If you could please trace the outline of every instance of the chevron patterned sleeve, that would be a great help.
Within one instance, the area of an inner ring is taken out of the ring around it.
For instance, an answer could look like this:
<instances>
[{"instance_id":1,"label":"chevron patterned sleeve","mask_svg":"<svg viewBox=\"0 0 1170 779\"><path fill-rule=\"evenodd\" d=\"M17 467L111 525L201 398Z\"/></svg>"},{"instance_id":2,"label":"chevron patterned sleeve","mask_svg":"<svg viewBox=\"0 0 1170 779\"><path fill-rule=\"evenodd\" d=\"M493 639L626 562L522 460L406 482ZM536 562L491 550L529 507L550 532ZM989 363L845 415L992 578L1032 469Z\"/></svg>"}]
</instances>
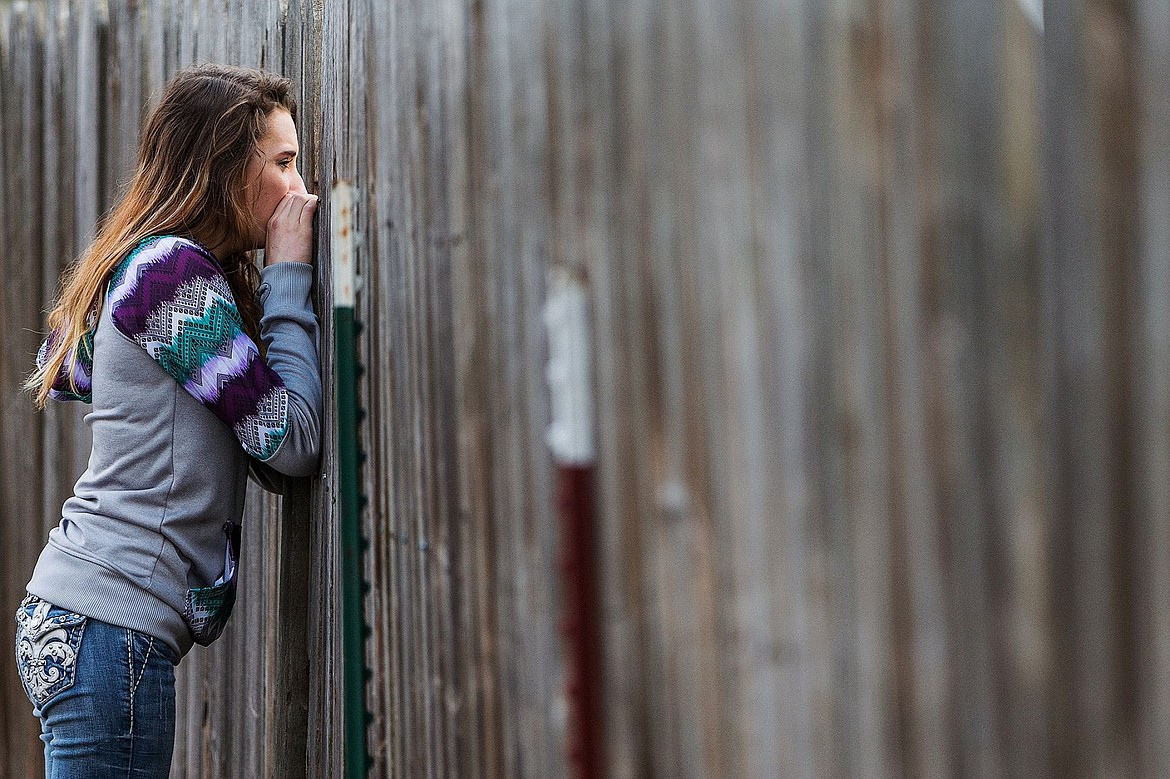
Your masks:
<instances>
[{"instance_id":1,"label":"chevron patterned sleeve","mask_svg":"<svg viewBox=\"0 0 1170 779\"><path fill-rule=\"evenodd\" d=\"M264 362L254 341L244 332L240 313L227 280L218 264L193 242L171 236L140 244L115 270L109 289L110 316L118 332L144 348L186 391L232 429L246 453L264 462L275 455L290 429L289 394L282 377Z\"/></svg>"},{"instance_id":2,"label":"chevron patterned sleeve","mask_svg":"<svg viewBox=\"0 0 1170 779\"><path fill-rule=\"evenodd\" d=\"M70 349L55 378L48 393L48 398L62 402L77 401L84 403L92 403L92 370L93 336L92 324L95 319L91 313L89 320L91 327L82 337L80 353L74 358L75 349ZM49 351L55 347L60 337L60 331L54 328L42 342L38 350L36 361L37 369L43 367ZM72 375L73 383L70 382L70 364L72 360L73 364Z\"/></svg>"}]
</instances>

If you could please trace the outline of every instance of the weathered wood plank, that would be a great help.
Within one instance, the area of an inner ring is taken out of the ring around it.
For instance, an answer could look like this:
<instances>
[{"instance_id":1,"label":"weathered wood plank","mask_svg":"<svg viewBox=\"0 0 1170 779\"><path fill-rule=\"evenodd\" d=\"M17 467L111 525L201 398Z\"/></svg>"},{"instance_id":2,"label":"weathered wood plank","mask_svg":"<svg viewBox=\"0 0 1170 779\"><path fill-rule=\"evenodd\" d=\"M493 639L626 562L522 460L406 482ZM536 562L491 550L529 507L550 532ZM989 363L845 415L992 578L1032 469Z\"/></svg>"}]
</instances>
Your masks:
<instances>
[{"instance_id":1,"label":"weathered wood plank","mask_svg":"<svg viewBox=\"0 0 1170 779\"><path fill-rule=\"evenodd\" d=\"M170 74L195 61L258 65L293 78L300 104L301 170L327 224L333 182L346 178L356 193L359 340L367 578L369 744L375 776L554 776L573 774L571 680L562 625L561 539L549 446L544 307L553 278L574 278L589 295L596 444L595 502L608 773L617 776L1164 774L1170 676L1170 496L1163 483L1169 453L1170 189L1170 11L1161 0L1050 2L1041 38L1033 4L911 0L715 4L601 0L350 0L33 0L0 4L0 268L0 524L5 602L11 606L89 453L83 408L58 404L38 416L18 393L62 269L81 252L132 172L140 124ZM238 612L222 639L182 663L174 776L341 776L344 757L335 422L329 410L321 475L277 498L249 488ZM11 673L0 700L0 775L30 776L41 759L28 703ZM334 403L329 237L319 228L316 300L327 409Z\"/></svg>"},{"instance_id":2,"label":"weathered wood plank","mask_svg":"<svg viewBox=\"0 0 1170 779\"><path fill-rule=\"evenodd\" d=\"M1136 443L1135 466L1137 471L1135 515L1140 518L1135 538L1137 569L1144 574L1139 586L1137 612L1144 616L1138 621L1135 638L1139 651L1138 675L1144 680L1138 704L1138 771L1152 776L1170 770L1170 745L1163 735L1170 726L1170 571L1170 493L1166 479L1158 477L1170 467L1170 345L1166 338L1170 321L1170 267L1165 246L1170 245L1170 57L1170 11L1156 1L1134 3L1135 71L1134 96L1139 99L1135 120L1138 124L1139 230L1135 245L1137 318L1132 380L1135 390Z\"/></svg>"},{"instance_id":3,"label":"weathered wood plank","mask_svg":"<svg viewBox=\"0 0 1170 779\"><path fill-rule=\"evenodd\" d=\"M949 775L955 772L948 736L952 691L947 679L951 648L947 620L941 538L944 528L938 513L938 488L934 480L922 478L934 460L932 428L923 412L932 396L932 341L922 333L936 297L926 284L938 259L932 251L933 243L922 238L936 223L933 195L940 176L928 112L930 94L915 84L929 85L928 52L921 42L930 38L921 31L933 18L912 1L884 4L875 22L877 43L872 52L879 69L870 83L877 91L873 129L880 133L876 177L882 220L881 257L886 313L885 327L890 359L885 383L889 431L890 504L893 539L890 578L896 600L891 628L899 709L900 762L906 775Z\"/></svg>"},{"instance_id":4,"label":"weathered wood plank","mask_svg":"<svg viewBox=\"0 0 1170 779\"><path fill-rule=\"evenodd\" d=\"M0 183L4 236L1 272L7 277L0 294L0 545L5 555L0 603L5 614L13 615L24 593L24 573L36 559L47 496L34 487L41 483L40 469L43 462L42 418L31 414L31 403L17 389L39 344L38 332L28 325L38 320L42 291L42 200L44 193L42 173L43 103L46 21L43 6L20 3L0 8L0 56L5 61L0 73L6 84L0 91L0 161L7 172ZM32 708L15 674L7 673L0 691L0 703L4 708L1 767L12 776L32 773L40 758L39 726L31 716ZM14 635L14 619L7 617L8 636Z\"/></svg>"}]
</instances>

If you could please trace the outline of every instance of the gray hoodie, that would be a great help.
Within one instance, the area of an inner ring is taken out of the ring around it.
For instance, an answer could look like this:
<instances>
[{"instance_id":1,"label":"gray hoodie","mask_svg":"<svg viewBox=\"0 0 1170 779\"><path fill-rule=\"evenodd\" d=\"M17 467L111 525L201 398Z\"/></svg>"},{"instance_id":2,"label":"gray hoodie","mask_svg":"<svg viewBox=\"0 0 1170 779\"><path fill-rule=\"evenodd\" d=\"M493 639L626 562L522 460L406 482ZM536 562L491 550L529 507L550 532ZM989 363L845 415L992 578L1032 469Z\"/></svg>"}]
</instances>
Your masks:
<instances>
[{"instance_id":1,"label":"gray hoodie","mask_svg":"<svg viewBox=\"0 0 1170 779\"><path fill-rule=\"evenodd\" d=\"M177 664L195 642L208 644L220 634L234 603L239 530L249 474L267 490L283 492L283 475L304 476L317 470L322 412L317 320L310 298L314 267L305 263L278 263L262 268L258 298L263 309L259 332L267 347L267 361L243 330L232 292L215 257L201 244L176 236L152 236L143 240L115 269L105 288L105 303L71 368L63 367L52 394L55 399L93 402L85 419L94 439L88 467L63 505L61 523L51 531L26 590L62 608L158 637L170 648ZM49 334L37 358L40 363L55 333Z\"/></svg>"}]
</instances>

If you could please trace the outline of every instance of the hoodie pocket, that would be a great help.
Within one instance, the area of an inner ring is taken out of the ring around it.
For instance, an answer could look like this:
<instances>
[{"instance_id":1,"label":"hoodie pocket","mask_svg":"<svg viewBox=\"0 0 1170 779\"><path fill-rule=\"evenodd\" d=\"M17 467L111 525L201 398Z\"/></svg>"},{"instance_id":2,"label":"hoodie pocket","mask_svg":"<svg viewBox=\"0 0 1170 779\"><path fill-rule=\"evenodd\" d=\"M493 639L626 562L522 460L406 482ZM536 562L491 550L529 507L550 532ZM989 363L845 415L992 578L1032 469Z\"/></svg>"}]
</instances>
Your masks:
<instances>
[{"instance_id":1,"label":"hoodie pocket","mask_svg":"<svg viewBox=\"0 0 1170 779\"><path fill-rule=\"evenodd\" d=\"M183 617L189 628L196 643L206 646L212 643L222 634L235 602L238 554L241 538L241 526L228 521L223 526L226 540L224 574L210 586L187 589Z\"/></svg>"}]
</instances>

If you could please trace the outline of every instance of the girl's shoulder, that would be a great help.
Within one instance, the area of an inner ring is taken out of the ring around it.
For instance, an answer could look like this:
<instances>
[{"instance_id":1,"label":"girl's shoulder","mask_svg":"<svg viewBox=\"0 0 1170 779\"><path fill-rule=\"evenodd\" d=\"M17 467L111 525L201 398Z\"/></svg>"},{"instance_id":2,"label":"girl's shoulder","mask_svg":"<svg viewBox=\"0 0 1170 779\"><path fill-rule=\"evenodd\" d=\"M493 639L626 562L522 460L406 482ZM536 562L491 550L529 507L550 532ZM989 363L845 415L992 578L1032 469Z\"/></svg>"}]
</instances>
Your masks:
<instances>
[{"instance_id":1,"label":"girl's shoulder","mask_svg":"<svg viewBox=\"0 0 1170 779\"><path fill-rule=\"evenodd\" d=\"M152 275L169 274L178 278L194 270L203 275L223 275L213 255L200 243L184 236L164 234L144 237L134 247L114 268L110 276L107 293L124 288L138 279L145 270L149 269Z\"/></svg>"},{"instance_id":2,"label":"girl's shoulder","mask_svg":"<svg viewBox=\"0 0 1170 779\"><path fill-rule=\"evenodd\" d=\"M241 319L229 282L214 257L196 242L179 236L152 236L142 240L114 270L107 293L111 321L115 329L147 349L153 356L200 345L186 343L194 339L212 339L217 343L236 338L242 326Z\"/></svg>"}]
</instances>

